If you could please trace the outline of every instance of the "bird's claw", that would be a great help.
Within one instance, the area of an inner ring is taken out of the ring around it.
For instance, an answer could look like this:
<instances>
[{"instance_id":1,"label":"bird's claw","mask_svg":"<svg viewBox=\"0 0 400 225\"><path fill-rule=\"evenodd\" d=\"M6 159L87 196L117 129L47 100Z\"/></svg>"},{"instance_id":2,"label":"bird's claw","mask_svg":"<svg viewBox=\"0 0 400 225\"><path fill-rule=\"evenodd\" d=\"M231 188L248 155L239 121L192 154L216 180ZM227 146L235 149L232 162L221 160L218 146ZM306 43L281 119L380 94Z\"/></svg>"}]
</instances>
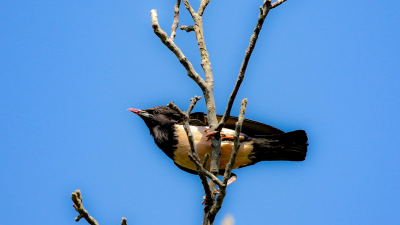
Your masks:
<instances>
[{"instance_id":1,"label":"bird's claw","mask_svg":"<svg viewBox=\"0 0 400 225\"><path fill-rule=\"evenodd\" d=\"M209 129L207 129L203 131L206 133L207 140L206 138L207 142L213 134L214 135L220 133L220 135L222 138L226 137L226 135L221 133L218 131L209 132Z\"/></svg>"}]
</instances>

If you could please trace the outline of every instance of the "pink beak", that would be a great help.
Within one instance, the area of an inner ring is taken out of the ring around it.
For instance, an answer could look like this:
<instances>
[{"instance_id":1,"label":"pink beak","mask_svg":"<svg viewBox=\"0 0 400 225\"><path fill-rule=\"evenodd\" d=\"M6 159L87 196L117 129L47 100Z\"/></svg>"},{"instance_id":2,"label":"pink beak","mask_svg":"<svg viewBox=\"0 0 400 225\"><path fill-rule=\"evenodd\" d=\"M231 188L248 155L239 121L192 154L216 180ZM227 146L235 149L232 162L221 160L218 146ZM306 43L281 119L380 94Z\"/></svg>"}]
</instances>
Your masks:
<instances>
[{"instance_id":1,"label":"pink beak","mask_svg":"<svg viewBox=\"0 0 400 225\"><path fill-rule=\"evenodd\" d=\"M127 110L136 114L140 113L141 110L132 108L128 108Z\"/></svg>"}]
</instances>

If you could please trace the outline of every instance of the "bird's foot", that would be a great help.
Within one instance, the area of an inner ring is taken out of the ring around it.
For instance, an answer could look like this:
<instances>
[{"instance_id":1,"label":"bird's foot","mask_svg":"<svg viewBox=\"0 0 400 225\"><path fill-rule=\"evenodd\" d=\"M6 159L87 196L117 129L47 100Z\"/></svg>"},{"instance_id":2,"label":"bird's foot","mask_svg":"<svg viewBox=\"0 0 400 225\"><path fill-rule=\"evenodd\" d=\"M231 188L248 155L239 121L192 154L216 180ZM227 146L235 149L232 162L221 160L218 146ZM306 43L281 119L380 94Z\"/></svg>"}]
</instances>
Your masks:
<instances>
[{"instance_id":1,"label":"bird's foot","mask_svg":"<svg viewBox=\"0 0 400 225\"><path fill-rule=\"evenodd\" d=\"M207 140L209 140L211 136L217 134L221 132L217 131L209 132L208 128L207 130L204 130L204 131L206 134ZM226 135L222 134L221 133L221 137Z\"/></svg>"},{"instance_id":2,"label":"bird's foot","mask_svg":"<svg viewBox=\"0 0 400 225\"><path fill-rule=\"evenodd\" d=\"M235 139L234 138L233 136L229 136L223 135L221 134L222 141L226 141L227 140L231 141ZM242 141L246 138L243 136L239 136L239 140Z\"/></svg>"},{"instance_id":3,"label":"bird's foot","mask_svg":"<svg viewBox=\"0 0 400 225\"><path fill-rule=\"evenodd\" d=\"M221 136L222 141L231 140L229 141L234 140L234 136L228 136L224 134L221 132L217 131L209 132L209 129L205 129L204 131L206 134L207 140L208 140L211 138L209 137L218 133L220 133L220 138ZM243 136L239 136L239 140L241 141L245 139L245 137Z\"/></svg>"}]
</instances>

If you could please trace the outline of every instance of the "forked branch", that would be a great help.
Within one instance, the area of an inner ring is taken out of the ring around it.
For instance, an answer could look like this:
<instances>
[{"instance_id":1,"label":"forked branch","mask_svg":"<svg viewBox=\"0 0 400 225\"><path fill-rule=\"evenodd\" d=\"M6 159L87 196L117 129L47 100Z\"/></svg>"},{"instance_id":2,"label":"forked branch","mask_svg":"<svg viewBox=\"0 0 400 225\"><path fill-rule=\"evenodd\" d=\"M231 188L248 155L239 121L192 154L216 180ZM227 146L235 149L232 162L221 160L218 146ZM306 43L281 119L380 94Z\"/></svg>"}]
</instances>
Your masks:
<instances>
[{"instance_id":1,"label":"forked branch","mask_svg":"<svg viewBox=\"0 0 400 225\"><path fill-rule=\"evenodd\" d=\"M75 219L76 222L79 222L81 218L83 218L91 225L99 225L97 221L92 217L90 216L88 212L83 206L82 202L82 198L80 190L75 190L77 191L73 192L71 198L74 204L73 205L74 208L79 214ZM127 219L124 217L123 216L121 223L121 225L127 225Z\"/></svg>"},{"instance_id":2,"label":"forked branch","mask_svg":"<svg viewBox=\"0 0 400 225\"><path fill-rule=\"evenodd\" d=\"M241 102L240 114L239 115L238 121L236 124L234 138L234 145L231 156L230 160L226 166L224 176L222 181L223 185L221 186L220 187L220 192L218 195L216 202L211 209L209 216L211 221L213 221L216 215L219 211L222 206L226 193L227 183L229 179L231 176L231 172L236 161L236 159L240 146L240 139L239 139L241 131L245 113L246 111L247 99L243 99Z\"/></svg>"},{"instance_id":3,"label":"forked branch","mask_svg":"<svg viewBox=\"0 0 400 225\"><path fill-rule=\"evenodd\" d=\"M201 97L199 96L194 96L196 97L191 99L191 103L187 112L180 110L179 107L174 104L174 102L170 102L167 106L172 109L179 113L182 116L183 120L183 126L187 135L191 150L191 153L188 152L188 156L195 164L200 178L205 191L206 199L208 200L212 200L213 198L212 192L208 184L207 177L208 175L210 179L217 179L219 182L218 178L216 178L210 173L206 170L204 168L200 163L200 159L197 152L196 146L194 142L194 138L189 125L189 115L191 111L194 107L197 102Z\"/></svg>"},{"instance_id":4,"label":"forked branch","mask_svg":"<svg viewBox=\"0 0 400 225\"><path fill-rule=\"evenodd\" d=\"M169 38L166 32L162 30L158 22L158 18L157 11L153 9L152 11L151 9L151 17L152 25L154 32L160 39L176 56L180 62L184 67L187 71L188 76L194 80L199 86L202 90L206 89L206 83L196 71L190 62L176 45L173 41L173 40Z\"/></svg>"},{"instance_id":5,"label":"forked branch","mask_svg":"<svg viewBox=\"0 0 400 225\"><path fill-rule=\"evenodd\" d=\"M82 199L80 190L75 190L77 191L73 192L71 197L73 202L74 202L73 206L74 208L79 214L74 221L79 222L80 219L83 218L91 225L98 225L98 223L94 218L90 216L87 210L83 207L82 203Z\"/></svg>"},{"instance_id":6,"label":"forked branch","mask_svg":"<svg viewBox=\"0 0 400 225\"><path fill-rule=\"evenodd\" d=\"M260 9L260 13L255 27L241 65L235 86L229 98L225 112L221 120L217 122L215 103L213 93L214 84L212 70L210 64L208 52L206 48L203 31L203 16L205 9L211 0L201 0L200 6L197 14L193 9L188 0L182 0L193 19L195 24L192 26L181 26L181 30L189 32L194 31L196 36L201 58L201 65L206 79L201 78L199 74L197 74L192 65L183 54L173 41L174 34L169 38L159 25L156 10L151 10L152 25L155 33L160 39L177 57L187 71L189 76L199 85L203 92L206 103L208 124L211 132L216 131L221 131L230 116L232 106L245 75L249 60L254 49L265 19L271 9L276 7L287 0L278 0L272 4L272 0L264 0L263 5ZM219 164L221 153L221 139L218 132L211 136L212 158L210 164L210 172L204 169L209 156L207 156L203 163L200 162L190 129L189 122L189 114L193 108L191 103L188 112L182 111L172 103L169 104L170 107L181 113L184 119L184 125L191 148L191 153L188 151L188 156L196 166L207 195L213 198L213 194L211 191L216 191L216 185L220 186L220 192L218 195L216 202L212 201L206 202L203 218L203 225L208 225L213 224L215 217L222 205L226 192L227 183L231 175L231 170L233 169L238 151L240 146L239 139L242 125L246 108L247 99L244 99L241 104L241 109L238 122L235 129L234 144L230 160L225 169L224 177L221 182L218 178ZM207 176L211 181L206 185ZM177 18L176 9L174 18ZM193 106L198 101L195 100ZM177 7L179 5L177 0Z\"/></svg>"}]
</instances>

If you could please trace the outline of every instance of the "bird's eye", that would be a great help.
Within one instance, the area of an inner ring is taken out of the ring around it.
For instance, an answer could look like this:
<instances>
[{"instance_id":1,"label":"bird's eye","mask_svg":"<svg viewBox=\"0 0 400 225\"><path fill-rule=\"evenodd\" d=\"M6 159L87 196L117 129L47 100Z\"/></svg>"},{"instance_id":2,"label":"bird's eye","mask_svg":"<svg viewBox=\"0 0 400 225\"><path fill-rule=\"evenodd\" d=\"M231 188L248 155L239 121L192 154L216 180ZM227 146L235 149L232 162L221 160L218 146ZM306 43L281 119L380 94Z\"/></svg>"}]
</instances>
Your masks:
<instances>
[{"instance_id":1,"label":"bird's eye","mask_svg":"<svg viewBox=\"0 0 400 225\"><path fill-rule=\"evenodd\" d=\"M154 115L159 114L159 111L155 110L153 112Z\"/></svg>"}]
</instances>

